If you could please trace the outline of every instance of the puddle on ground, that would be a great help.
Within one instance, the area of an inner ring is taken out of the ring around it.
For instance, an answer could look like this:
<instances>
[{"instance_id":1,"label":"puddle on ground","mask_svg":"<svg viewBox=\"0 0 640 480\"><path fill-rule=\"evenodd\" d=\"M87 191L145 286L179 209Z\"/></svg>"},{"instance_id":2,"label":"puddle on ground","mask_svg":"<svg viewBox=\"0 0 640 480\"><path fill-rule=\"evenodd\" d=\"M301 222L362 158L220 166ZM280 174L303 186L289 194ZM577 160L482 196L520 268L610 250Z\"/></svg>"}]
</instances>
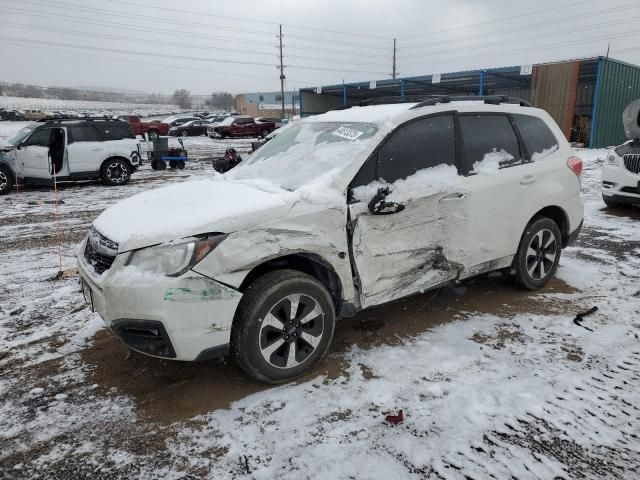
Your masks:
<instances>
[{"instance_id":1,"label":"puddle on ground","mask_svg":"<svg viewBox=\"0 0 640 480\"><path fill-rule=\"evenodd\" d=\"M575 307L567 300L542 298L538 293L573 293L577 291L555 277L541 292L527 292L514 287L512 282L504 278L483 276L453 288L445 287L383 306L367 310L352 318L344 319L337 324L331 351L315 369L299 380L306 381L322 374L334 379L345 374L344 354L354 345L364 349L383 344L397 344L441 324L455 320L463 312L494 314L507 317L522 313L549 314L574 311ZM233 402L251 394L265 390L272 386L249 380L232 361L218 362L181 362L160 360L129 352L125 346L104 329L95 336L93 346L81 352L83 360L93 368L87 383L97 383L104 392L113 388L132 397L138 405L138 414L163 423L188 420L196 415L227 407Z\"/></svg>"}]
</instances>

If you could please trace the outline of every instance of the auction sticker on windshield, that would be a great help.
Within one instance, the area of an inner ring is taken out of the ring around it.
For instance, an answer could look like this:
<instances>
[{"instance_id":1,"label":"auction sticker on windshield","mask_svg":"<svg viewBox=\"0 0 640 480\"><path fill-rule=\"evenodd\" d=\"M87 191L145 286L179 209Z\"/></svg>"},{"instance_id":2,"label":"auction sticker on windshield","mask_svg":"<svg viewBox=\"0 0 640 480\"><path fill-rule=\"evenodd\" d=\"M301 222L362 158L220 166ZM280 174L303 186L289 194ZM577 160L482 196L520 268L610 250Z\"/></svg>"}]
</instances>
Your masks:
<instances>
[{"instance_id":1,"label":"auction sticker on windshield","mask_svg":"<svg viewBox=\"0 0 640 480\"><path fill-rule=\"evenodd\" d=\"M344 126L341 126L332 133L334 135L350 140L354 140L361 136L365 132Z\"/></svg>"}]
</instances>

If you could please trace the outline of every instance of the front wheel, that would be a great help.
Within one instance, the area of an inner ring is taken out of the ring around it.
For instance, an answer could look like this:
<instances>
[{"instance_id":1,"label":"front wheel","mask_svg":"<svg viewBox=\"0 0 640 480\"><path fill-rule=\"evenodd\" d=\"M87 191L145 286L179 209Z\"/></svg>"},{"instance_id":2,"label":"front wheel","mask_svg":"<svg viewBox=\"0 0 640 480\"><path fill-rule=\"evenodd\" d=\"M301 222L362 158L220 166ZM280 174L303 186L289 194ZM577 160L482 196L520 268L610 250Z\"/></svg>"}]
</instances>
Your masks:
<instances>
[{"instance_id":1,"label":"front wheel","mask_svg":"<svg viewBox=\"0 0 640 480\"><path fill-rule=\"evenodd\" d=\"M0 164L0 195L6 194L10 192L14 184L15 177L13 173L10 168L5 165Z\"/></svg>"},{"instance_id":2,"label":"front wheel","mask_svg":"<svg viewBox=\"0 0 640 480\"><path fill-rule=\"evenodd\" d=\"M261 137L264 138L268 136L270 132L269 131L268 129L263 129L261 133Z\"/></svg>"},{"instance_id":3,"label":"front wheel","mask_svg":"<svg viewBox=\"0 0 640 480\"><path fill-rule=\"evenodd\" d=\"M539 217L528 225L522 237L518 252L514 260L515 278L522 287L531 290L542 288L556 272L561 255L562 239L559 228L553 220L545 217Z\"/></svg>"},{"instance_id":4,"label":"front wheel","mask_svg":"<svg viewBox=\"0 0 640 480\"><path fill-rule=\"evenodd\" d=\"M149 139L152 140L157 138L160 136L159 131L155 129L152 129L147 132L148 136Z\"/></svg>"},{"instance_id":5,"label":"front wheel","mask_svg":"<svg viewBox=\"0 0 640 480\"><path fill-rule=\"evenodd\" d=\"M131 168L127 161L116 158L105 161L101 169L101 178L104 183L112 186L128 184L131 174Z\"/></svg>"},{"instance_id":6,"label":"front wheel","mask_svg":"<svg viewBox=\"0 0 640 480\"><path fill-rule=\"evenodd\" d=\"M266 274L255 281L248 287L237 310L232 331L231 351L239 366L250 376L261 381L274 384L289 381L307 372L325 355L331 342L335 326L335 309L330 293L318 280L306 274L291 270L280 270Z\"/></svg>"}]
</instances>

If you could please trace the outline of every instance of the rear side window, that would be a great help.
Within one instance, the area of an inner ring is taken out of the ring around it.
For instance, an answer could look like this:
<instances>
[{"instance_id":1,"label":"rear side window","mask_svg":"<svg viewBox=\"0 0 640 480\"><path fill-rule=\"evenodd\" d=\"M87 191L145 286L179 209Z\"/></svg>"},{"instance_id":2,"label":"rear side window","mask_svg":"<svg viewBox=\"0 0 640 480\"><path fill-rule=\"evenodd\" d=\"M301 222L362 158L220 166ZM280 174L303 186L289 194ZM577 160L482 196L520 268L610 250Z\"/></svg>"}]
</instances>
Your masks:
<instances>
[{"instance_id":1,"label":"rear side window","mask_svg":"<svg viewBox=\"0 0 640 480\"><path fill-rule=\"evenodd\" d=\"M534 160L546 157L550 153L559 147L557 139L543 120L535 116L516 114L513 118L527 151L530 160Z\"/></svg>"},{"instance_id":2,"label":"rear side window","mask_svg":"<svg viewBox=\"0 0 640 480\"><path fill-rule=\"evenodd\" d=\"M506 115L475 114L473 115L463 115L459 117L466 158L469 169L478 173L485 171L489 172L505 166L509 166L521 163L521 157L518 139L509 119Z\"/></svg>"},{"instance_id":3,"label":"rear side window","mask_svg":"<svg viewBox=\"0 0 640 480\"><path fill-rule=\"evenodd\" d=\"M92 126L88 125L80 125L76 126L70 126L70 134L69 143L78 142L96 142L100 140L99 136L96 130Z\"/></svg>"},{"instance_id":4,"label":"rear side window","mask_svg":"<svg viewBox=\"0 0 640 480\"><path fill-rule=\"evenodd\" d=\"M452 115L438 115L417 120L401 126L394 132L392 136L381 148L378 155L379 163L379 177L389 183L409 177L420 170L444 164L455 165L455 127Z\"/></svg>"},{"instance_id":5,"label":"rear side window","mask_svg":"<svg viewBox=\"0 0 640 480\"><path fill-rule=\"evenodd\" d=\"M135 139L135 136L129 124L124 122L112 122L114 123L103 124L98 126L101 133L105 140L119 140L131 138Z\"/></svg>"}]
</instances>

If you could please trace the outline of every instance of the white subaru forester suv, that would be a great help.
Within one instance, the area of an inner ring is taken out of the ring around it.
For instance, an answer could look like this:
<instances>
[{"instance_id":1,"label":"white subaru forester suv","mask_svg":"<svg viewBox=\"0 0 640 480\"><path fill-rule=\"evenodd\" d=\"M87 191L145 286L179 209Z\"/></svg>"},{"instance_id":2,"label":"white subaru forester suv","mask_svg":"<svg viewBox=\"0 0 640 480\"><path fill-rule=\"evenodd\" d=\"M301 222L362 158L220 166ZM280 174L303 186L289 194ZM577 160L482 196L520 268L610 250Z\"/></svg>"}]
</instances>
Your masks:
<instances>
[{"instance_id":1,"label":"white subaru forester suv","mask_svg":"<svg viewBox=\"0 0 640 480\"><path fill-rule=\"evenodd\" d=\"M133 196L106 210L96 219L77 256L85 295L109 327L129 348L156 357L190 361L223 355L230 351L241 367L254 378L273 383L287 381L309 370L328 351L337 318L455 281L498 269L514 276L525 289L540 289L554 275L563 248L575 239L581 229L583 214L580 192L581 161L574 156L560 129L546 112L504 97L457 98L441 97L421 102L352 107L301 120L259 149L232 172L207 179L168 186Z\"/></svg>"}]
</instances>

